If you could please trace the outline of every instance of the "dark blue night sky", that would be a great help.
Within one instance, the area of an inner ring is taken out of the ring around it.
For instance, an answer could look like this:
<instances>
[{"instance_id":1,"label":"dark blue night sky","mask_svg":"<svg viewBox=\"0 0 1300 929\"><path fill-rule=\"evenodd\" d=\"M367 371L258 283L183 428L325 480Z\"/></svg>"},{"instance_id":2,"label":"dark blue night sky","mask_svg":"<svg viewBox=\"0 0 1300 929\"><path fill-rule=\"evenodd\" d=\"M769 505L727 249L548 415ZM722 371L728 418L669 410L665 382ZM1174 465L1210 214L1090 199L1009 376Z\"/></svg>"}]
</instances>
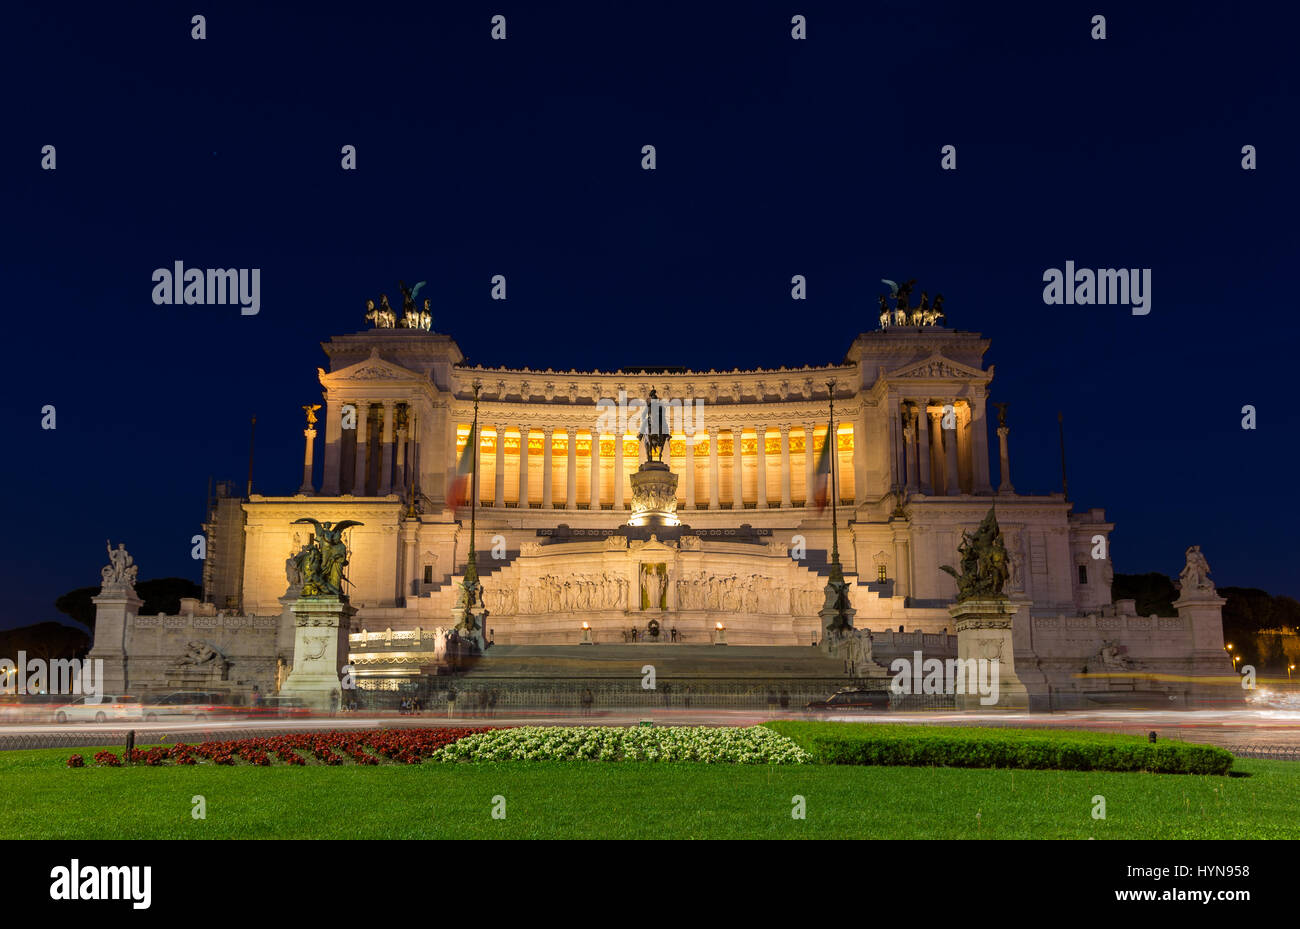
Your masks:
<instances>
[{"instance_id":1,"label":"dark blue night sky","mask_svg":"<svg viewBox=\"0 0 1300 929\"><path fill-rule=\"evenodd\" d=\"M453 335L471 362L554 368L663 364L707 369L839 362L857 332L874 329L881 277L944 293L950 325L992 338L993 399L1010 402L1012 477L1021 493L1060 489L1056 411L1065 413L1071 500L1113 519L1116 570L1177 572L1186 545L1202 544L1218 582L1296 595L1296 250L1296 16L1277 5L814 3L718 4L201 4L9 5L4 24L3 246L0 257L10 360L3 466L5 529L0 537L1 627L59 618L51 602L67 589L97 583L106 538L127 543L144 576L200 576L189 545L201 522L208 477L244 481L250 415L257 415L256 490L292 493L301 478L302 404L319 400L320 341L363 328L364 299L425 279L437 330ZM180 259L188 266L261 268L261 313L242 317L237 307L153 305L151 273ZM1151 314L1137 317L1124 306L1045 306L1042 273L1069 260L1084 268L1152 268ZM639 313L670 310L671 330L658 348L643 343ZM958 170L940 171L940 146L957 146ZM509 300L489 299L492 275L507 275ZM807 276L809 300L790 300L792 275ZM507 15L507 41L489 39L494 13ZM807 16L808 40L790 39L792 14ZM657 146L658 170L640 170L642 145ZM344 144L358 147L358 171L340 170ZM1107 40L1090 39L1092 14L1107 15ZM207 16L207 40L191 40L191 15ZM41 171L41 146L56 145L57 170ZM40 429L43 405L57 407L57 430ZM1244 404L1258 407L1258 429L1241 429ZM1257 147L1258 171L1240 167L1245 144Z\"/></svg>"}]
</instances>

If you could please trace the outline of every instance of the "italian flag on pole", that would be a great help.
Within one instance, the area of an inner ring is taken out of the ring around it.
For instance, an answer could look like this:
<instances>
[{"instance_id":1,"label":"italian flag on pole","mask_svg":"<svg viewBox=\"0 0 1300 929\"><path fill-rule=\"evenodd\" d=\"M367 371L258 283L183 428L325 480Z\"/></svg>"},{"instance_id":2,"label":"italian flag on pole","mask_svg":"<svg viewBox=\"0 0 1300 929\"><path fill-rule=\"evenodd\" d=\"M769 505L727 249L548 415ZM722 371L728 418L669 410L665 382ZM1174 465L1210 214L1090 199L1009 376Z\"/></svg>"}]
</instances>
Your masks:
<instances>
[{"instance_id":1,"label":"italian flag on pole","mask_svg":"<svg viewBox=\"0 0 1300 929\"><path fill-rule=\"evenodd\" d=\"M814 500L819 513L823 511L828 504L830 489L831 454L835 444L829 423L824 444L816 466L814 481ZM807 441L812 441L813 437L809 436Z\"/></svg>"},{"instance_id":2,"label":"italian flag on pole","mask_svg":"<svg viewBox=\"0 0 1300 929\"><path fill-rule=\"evenodd\" d=\"M472 426L468 439L457 466L449 481L446 499L446 505L453 509L468 504L470 500L471 486L471 479L474 460L473 456L476 446L476 438L475 431Z\"/></svg>"}]
</instances>

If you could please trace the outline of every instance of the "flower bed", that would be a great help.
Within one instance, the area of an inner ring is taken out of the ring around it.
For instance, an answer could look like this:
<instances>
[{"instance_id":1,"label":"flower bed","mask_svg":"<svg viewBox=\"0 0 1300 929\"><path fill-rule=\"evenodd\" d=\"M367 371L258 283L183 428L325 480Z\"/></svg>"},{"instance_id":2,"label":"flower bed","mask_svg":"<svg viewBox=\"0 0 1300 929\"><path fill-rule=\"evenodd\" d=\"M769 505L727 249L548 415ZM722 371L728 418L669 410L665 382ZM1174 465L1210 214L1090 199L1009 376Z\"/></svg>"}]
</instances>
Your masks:
<instances>
[{"instance_id":1,"label":"flower bed","mask_svg":"<svg viewBox=\"0 0 1300 929\"><path fill-rule=\"evenodd\" d=\"M487 731L458 740L431 754L431 760L446 762L467 761L570 761L574 760L730 763L741 764L800 764L812 762L812 758L792 741L765 727L732 728L728 727L520 727Z\"/></svg>"},{"instance_id":2,"label":"flower bed","mask_svg":"<svg viewBox=\"0 0 1300 929\"><path fill-rule=\"evenodd\" d=\"M181 743L123 752L121 757L107 750L94 754L95 767L120 767L125 762L147 766L212 764L225 766L238 765L267 766L418 764L442 748L464 737L487 732L485 728L430 728L294 734L270 737L206 742L195 745ZM72 755L67 762L67 767L86 767L81 755Z\"/></svg>"}]
</instances>

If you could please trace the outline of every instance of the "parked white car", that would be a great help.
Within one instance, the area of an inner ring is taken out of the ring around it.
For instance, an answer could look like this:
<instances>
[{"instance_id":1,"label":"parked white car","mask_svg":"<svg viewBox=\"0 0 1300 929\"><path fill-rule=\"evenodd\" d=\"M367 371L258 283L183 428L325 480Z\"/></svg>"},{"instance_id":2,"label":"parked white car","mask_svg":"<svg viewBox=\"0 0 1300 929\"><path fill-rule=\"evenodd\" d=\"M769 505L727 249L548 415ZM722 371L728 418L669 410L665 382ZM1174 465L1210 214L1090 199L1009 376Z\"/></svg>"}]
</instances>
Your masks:
<instances>
[{"instance_id":1,"label":"parked white car","mask_svg":"<svg viewBox=\"0 0 1300 929\"><path fill-rule=\"evenodd\" d=\"M142 720L144 716L142 705L138 697L122 695L105 695L101 697L90 695L56 707L54 711L55 722L99 722L129 720Z\"/></svg>"}]
</instances>

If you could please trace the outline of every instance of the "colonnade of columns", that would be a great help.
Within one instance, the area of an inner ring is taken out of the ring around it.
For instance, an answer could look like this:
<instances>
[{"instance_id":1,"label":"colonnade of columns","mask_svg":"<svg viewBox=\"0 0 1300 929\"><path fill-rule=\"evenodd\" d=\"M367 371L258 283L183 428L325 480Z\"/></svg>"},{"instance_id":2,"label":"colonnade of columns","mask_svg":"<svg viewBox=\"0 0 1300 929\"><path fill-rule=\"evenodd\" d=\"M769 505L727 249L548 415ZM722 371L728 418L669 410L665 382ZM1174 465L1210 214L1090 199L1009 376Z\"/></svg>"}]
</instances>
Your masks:
<instances>
[{"instance_id":1,"label":"colonnade of columns","mask_svg":"<svg viewBox=\"0 0 1300 929\"><path fill-rule=\"evenodd\" d=\"M621 449L612 435L600 435L594 442L590 429L493 423L482 427L480 454L480 497L492 508L599 509L627 510L631 505L630 475L645 456L634 434L623 436ZM825 433L816 434L817 423L726 428L707 426L689 439L677 434L670 445L673 471L678 474L680 506L685 510L796 508L815 498L815 462ZM839 477L842 500L854 500L852 455L857 454L850 425L841 429ZM467 440L468 426L463 424L457 430L458 457ZM801 443L805 452L797 468L792 449ZM728 454L719 445L728 441L731 446ZM795 484L797 472L802 470L804 479ZM730 482L723 482L729 469ZM638 448L634 462L632 448Z\"/></svg>"},{"instance_id":2,"label":"colonnade of columns","mask_svg":"<svg viewBox=\"0 0 1300 929\"><path fill-rule=\"evenodd\" d=\"M890 398L891 440L894 456L891 466L895 484L920 494L946 496L992 492L989 482L987 434L983 396L971 400L951 397L929 398L904 398Z\"/></svg>"},{"instance_id":3,"label":"colonnade of columns","mask_svg":"<svg viewBox=\"0 0 1300 929\"><path fill-rule=\"evenodd\" d=\"M412 440L414 422L408 404L397 400L368 401L360 400L351 401L331 400L328 405L325 433L326 453L322 493L327 495L350 494L358 496L380 496L399 491L407 485L409 476L416 465L417 447ZM304 480L304 490L310 488L309 482Z\"/></svg>"}]
</instances>

